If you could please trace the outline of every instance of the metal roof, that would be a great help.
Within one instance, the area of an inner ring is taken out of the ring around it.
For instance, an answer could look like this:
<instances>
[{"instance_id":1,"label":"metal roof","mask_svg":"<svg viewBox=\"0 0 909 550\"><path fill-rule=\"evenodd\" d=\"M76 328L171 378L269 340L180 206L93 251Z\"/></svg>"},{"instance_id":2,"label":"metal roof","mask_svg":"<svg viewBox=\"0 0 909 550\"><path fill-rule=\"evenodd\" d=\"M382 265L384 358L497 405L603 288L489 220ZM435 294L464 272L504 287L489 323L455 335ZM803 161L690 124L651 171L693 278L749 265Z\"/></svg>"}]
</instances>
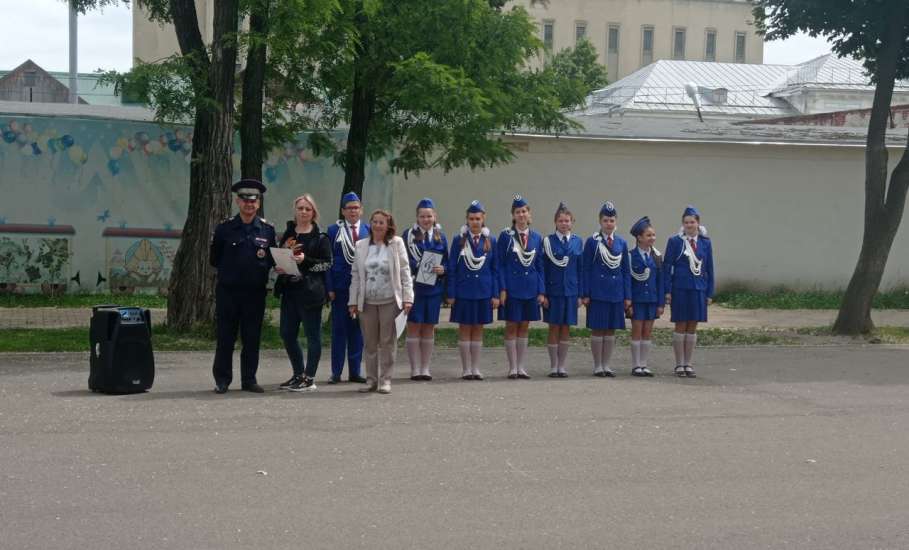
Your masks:
<instances>
[{"instance_id":1,"label":"metal roof","mask_svg":"<svg viewBox=\"0 0 909 550\"><path fill-rule=\"evenodd\" d=\"M694 102L685 91L685 84L692 83L705 88L721 88L727 90L725 103L711 103L706 97L701 110L706 113L746 118L758 116L784 116L797 113L786 101L768 96L774 85L786 76L791 67L784 65L764 65L668 60L659 60L600 90L592 92L588 99L587 107L579 114L588 115L599 115L633 111L655 111L689 113L695 110Z\"/></svg>"},{"instance_id":2,"label":"metal roof","mask_svg":"<svg viewBox=\"0 0 909 550\"><path fill-rule=\"evenodd\" d=\"M873 91L874 87L871 83L866 71L861 62L850 58L839 58L832 54L826 54L790 68L786 77L775 88L771 93L775 96L786 96L806 88L840 90ZM909 81L903 80L895 82L895 91L909 91Z\"/></svg>"},{"instance_id":3,"label":"metal roof","mask_svg":"<svg viewBox=\"0 0 909 550\"><path fill-rule=\"evenodd\" d=\"M78 73L77 78L77 83L78 95L89 104L94 105L99 105L118 106L122 104L122 97L114 94L114 88L113 84L99 84L100 75L92 73ZM69 72L47 71L48 74L68 88L69 86ZM4 70L0 70L0 79L13 71Z\"/></svg>"}]
</instances>

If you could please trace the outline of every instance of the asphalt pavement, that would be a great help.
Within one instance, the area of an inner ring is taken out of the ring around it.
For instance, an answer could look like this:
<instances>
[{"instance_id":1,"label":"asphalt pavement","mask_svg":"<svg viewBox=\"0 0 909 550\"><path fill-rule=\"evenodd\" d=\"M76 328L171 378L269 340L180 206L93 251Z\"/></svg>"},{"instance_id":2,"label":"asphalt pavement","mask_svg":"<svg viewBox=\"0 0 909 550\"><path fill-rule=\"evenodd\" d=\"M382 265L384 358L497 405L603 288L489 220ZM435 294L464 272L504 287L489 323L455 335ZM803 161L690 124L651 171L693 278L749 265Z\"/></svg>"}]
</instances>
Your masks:
<instances>
[{"instance_id":1,"label":"asphalt pavement","mask_svg":"<svg viewBox=\"0 0 909 550\"><path fill-rule=\"evenodd\" d=\"M652 359L660 374L654 379L630 378L626 367L616 380L590 377L584 350L572 352L569 379L548 379L545 350L531 350L532 381L506 381L501 348L486 353L485 382L460 381L455 351L438 354L432 383L395 379L390 396L357 394L355 384L324 385L327 367L323 360L316 394L293 394L275 389L290 374L286 358L278 352L264 354L259 379L270 391L261 396L233 390L222 397L211 392L211 353L159 353L155 387L146 394L123 396L92 395L86 388L88 365L86 354L0 354L0 549L79 549L488 548L907 549L909 540L909 348L892 346L829 347L719 348L697 350L698 379L674 379L668 349L657 349ZM616 365L627 365L627 350L620 350Z\"/></svg>"}]
</instances>

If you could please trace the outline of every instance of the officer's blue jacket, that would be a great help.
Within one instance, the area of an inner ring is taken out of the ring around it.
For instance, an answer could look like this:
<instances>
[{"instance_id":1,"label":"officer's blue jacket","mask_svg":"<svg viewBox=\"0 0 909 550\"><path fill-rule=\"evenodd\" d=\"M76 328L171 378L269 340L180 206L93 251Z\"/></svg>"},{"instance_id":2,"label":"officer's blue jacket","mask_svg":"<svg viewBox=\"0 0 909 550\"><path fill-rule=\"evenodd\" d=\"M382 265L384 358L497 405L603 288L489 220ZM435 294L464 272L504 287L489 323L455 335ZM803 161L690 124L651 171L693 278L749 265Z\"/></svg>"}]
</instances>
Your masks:
<instances>
[{"instance_id":1,"label":"officer's blue jacket","mask_svg":"<svg viewBox=\"0 0 909 550\"><path fill-rule=\"evenodd\" d=\"M449 262L448 241L441 229L437 227L433 230L433 236L429 239L417 239L413 226L405 231L403 237L407 250L411 272L414 278L414 291L415 297L424 296L435 296L441 294L445 288L444 275L437 276L435 285L428 285L416 282L416 277L419 267L418 261L411 250L411 246L415 247L422 253L427 251L442 254L442 265L447 271ZM435 239L438 234L438 240Z\"/></svg>"},{"instance_id":2,"label":"officer's blue jacket","mask_svg":"<svg viewBox=\"0 0 909 550\"><path fill-rule=\"evenodd\" d=\"M663 307L665 303L665 297L663 292L661 267L654 257L653 248L645 261L639 248L635 248L629 252L630 262L630 268L633 274L643 275L646 269L650 269L649 277L643 281L639 281L632 276L631 281L632 303L656 303L658 307Z\"/></svg>"},{"instance_id":3,"label":"officer's blue jacket","mask_svg":"<svg viewBox=\"0 0 909 550\"><path fill-rule=\"evenodd\" d=\"M496 239L492 236L481 236L478 245L474 245L469 235L458 235L453 238L449 256L449 265L447 269L447 298L476 300L481 299L490 299L499 295L499 285L498 268L496 256ZM473 254L478 258L485 254L486 259L482 268L476 271L471 271L465 264L465 259L461 257L463 239L467 239L465 246L472 246ZM484 244L489 241L489 252L484 252Z\"/></svg>"},{"instance_id":4,"label":"officer's blue jacket","mask_svg":"<svg viewBox=\"0 0 909 550\"><path fill-rule=\"evenodd\" d=\"M268 284L269 272L274 264L269 248L276 246L276 233L274 227L265 220L257 216L248 224L244 224L239 214L220 223L215 229L210 246L210 264L218 270L218 284L234 287L264 287Z\"/></svg>"},{"instance_id":5,"label":"officer's blue jacket","mask_svg":"<svg viewBox=\"0 0 909 550\"><path fill-rule=\"evenodd\" d=\"M342 249L342 245L338 238L340 230L346 231L349 238L350 233L345 220L339 220L335 223L330 225L327 230L327 234L331 243L332 249L332 264L326 279L326 290L329 292L340 292L344 293L349 292L351 281L351 264L347 262ZM357 241L368 238L370 229L368 224L361 220Z\"/></svg>"},{"instance_id":6,"label":"officer's blue jacket","mask_svg":"<svg viewBox=\"0 0 909 550\"><path fill-rule=\"evenodd\" d=\"M613 244L609 250L612 255L621 257L619 266L614 269L609 268L604 262L598 251L598 246L601 238L604 246L606 246L606 236L597 233L587 239L584 250L582 262L582 269L581 296L594 300L612 302L619 302L631 299L631 281L628 260L628 249L626 241L620 236L613 234Z\"/></svg>"},{"instance_id":7,"label":"officer's blue jacket","mask_svg":"<svg viewBox=\"0 0 909 550\"><path fill-rule=\"evenodd\" d=\"M543 261L542 238L540 234L532 229L528 231L528 240L526 250L536 252L532 263L526 267L520 263L518 255L514 250L515 240L520 239L516 236L517 231L512 229L505 229L499 236L496 253L498 261L499 290L507 291L508 297L522 300L534 299L541 294L545 294L544 267Z\"/></svg>"},{"instance_id":8,"label":"officer's blue jacket","mask_svg":"<svg viewBox=\"0 0 909 550\"><path fill-rule=\"evenodd\" d=\"M545 292L546 296L563 296L576 297L580 295L581 285L581 269L583 249L583 242L581 238L573 234L569 238L567 245L562 243L560 235L554 233L546 238L550 244L554 258L561 260L567 256L570 260L564 268L556 266L548 257L544 257Z\"/></svg>"},{"instance_id":9,"label":"officer's blue jacket","mask_svg":"<svg viewBox=\"0 0 909 550\"><path fill-rule=\"evenodd\" d=\"M711 241L705 236L699 236L696 242L696 256L702 263L701 276L695 276L691 271L688 257L684 254L685 246L681 236L675 235L669 239L664 253L663 270L663 279L664 293L671 294L673 289L686 289L703 290L708 298L712 298L714 293L714 268Z\"/></svg>"}]
</instances>

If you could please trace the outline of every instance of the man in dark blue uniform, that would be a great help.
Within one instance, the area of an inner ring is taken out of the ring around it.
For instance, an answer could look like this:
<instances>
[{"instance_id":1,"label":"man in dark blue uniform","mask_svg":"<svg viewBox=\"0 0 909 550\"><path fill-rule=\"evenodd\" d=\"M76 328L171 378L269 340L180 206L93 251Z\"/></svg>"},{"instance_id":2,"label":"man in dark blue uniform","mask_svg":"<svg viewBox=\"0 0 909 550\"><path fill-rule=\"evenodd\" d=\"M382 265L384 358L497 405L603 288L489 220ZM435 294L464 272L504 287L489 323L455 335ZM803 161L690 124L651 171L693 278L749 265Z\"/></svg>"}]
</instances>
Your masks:
<instances>
[{"instance_id":1,"label":"man in dark blue uniform","mask_svg":"<svg viewBox=\"0 0 909 550\"><path fill-rule=\"evenodd\" d=\"M210 248L210 262L217 270L216 303L217 343L213 367L216 394L226 393L232 380L232 357L238 329L242 340L241 363L241 390L257 393L265 392L256 380L262 324L264 315L269 272L274 264L269 248L277 245L274 227L256 214L260 205L260 197L267 190L259 180L245 179L234 184L231 189L237 196L236 200L240 214L221 223L215 229Z\"/></svg>"}]
</instances>

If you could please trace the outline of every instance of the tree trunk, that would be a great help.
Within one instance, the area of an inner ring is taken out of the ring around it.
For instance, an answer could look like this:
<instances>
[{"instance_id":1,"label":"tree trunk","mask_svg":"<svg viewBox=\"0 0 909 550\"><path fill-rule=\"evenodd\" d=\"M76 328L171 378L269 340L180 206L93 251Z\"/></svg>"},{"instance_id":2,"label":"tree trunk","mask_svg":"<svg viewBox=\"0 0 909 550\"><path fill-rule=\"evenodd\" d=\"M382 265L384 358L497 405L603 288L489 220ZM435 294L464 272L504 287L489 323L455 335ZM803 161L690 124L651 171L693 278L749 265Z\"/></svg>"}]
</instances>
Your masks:
<instances>
[{"instance_id":1,"label":"tree trunk","mask_svg":"<svg viewBox=\"0 0 909 550\"><path fill-rule=\"evenodd\" d=\"M250 41L243 81L242 98L240 113L241 165L241 177L262 180L263 151L263 110L264 88L267 49L265 43L268 30L269 0L259 0L252 4L249 23L250 27ZM259 212L264 214L264 202Z\"/></svg>"},{"instance_id":2,"label":"tree trunk","mask_svg":"<svg viewBox=\"0 0 909 550\"><path fill-rule=\"evenodd\" d=\"M362 70L358 67L354 76L354 87L352 97L352 104L350 126L348 133L345 168L345 179L342 194L354 191L362 198L365 176L365 172L370 124L375 112L376 92L368 86Z\"/></svg>"},{"instance_id":3,"label":"tree trunk","mask_svg":"<svg viewBox=\"0 0 909 550\"><path fill-rule=\"evenodd\" d=\"M167 322L172 329L185 330L197 324L210 323L214 318L214 299L215 273L208 263L210 238L216 225L230 213L230 188L232 181L232 161L235 66L237 54L236 34L238 27L238 0L220 0L214 4L213 42L209 61L199 29L193 0L171 0L171 9L182 54L191 57L194 67L193 84L197 99L193 135L193 159L190 170L190 197L187 218L183 227L181 242L175 257L169 285Z\"/></svg>"},{"instance_id":4,"label":"tree trunk","mask_svg":"<svg viewBox=\"0 0 909 550\"><path fill-rule=\"evenodd\" d=\"M905 24L906 10L897 9L890 20L877 61L877 84L869 124L866 152L865 204L863 241L858 261L848 286L833 328L833 333L848 335L866 334L874 329L871 312L874 297L879 289L894 238L900 223L905 203L909 167L908 150L903 156L892 177L889 193L887 188L888 158L886 135L895 80L903 40L902 33Z\"/></svg>"}]
</instances>

